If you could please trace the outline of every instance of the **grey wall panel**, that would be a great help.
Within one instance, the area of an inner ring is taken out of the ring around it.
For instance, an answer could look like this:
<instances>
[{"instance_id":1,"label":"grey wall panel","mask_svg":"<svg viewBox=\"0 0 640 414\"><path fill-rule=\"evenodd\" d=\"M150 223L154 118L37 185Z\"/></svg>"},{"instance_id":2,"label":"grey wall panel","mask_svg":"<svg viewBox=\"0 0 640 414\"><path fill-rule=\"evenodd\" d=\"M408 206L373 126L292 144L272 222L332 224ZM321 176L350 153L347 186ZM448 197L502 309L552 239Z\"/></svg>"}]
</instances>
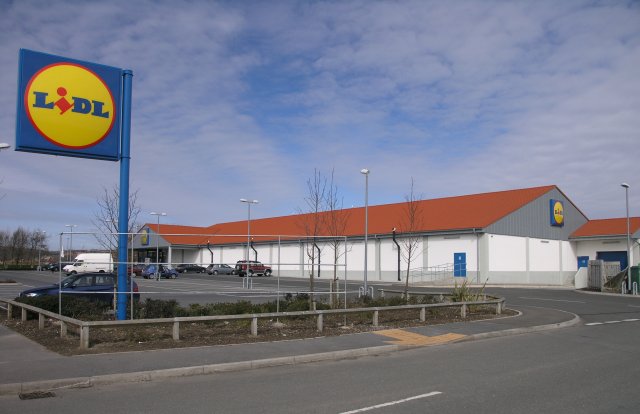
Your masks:
<instances>
[{"instance_id":1,"label":"grey wall panel","mask_svg":"<svg viewBox=\"0 0 640 414\"><path fill-rule=\"evenodd\" d=\"M485 229L486 233L536 238L558 240L568 240L569 236L577 229L588 221L586 217L574 206L572 202L563 195L558 189L554 189L498 221L489 226ZM551 225L550 212L550 200L553 199L563 201L564 209L564 227L556 227Z\"/></svg>"}]
</instances>

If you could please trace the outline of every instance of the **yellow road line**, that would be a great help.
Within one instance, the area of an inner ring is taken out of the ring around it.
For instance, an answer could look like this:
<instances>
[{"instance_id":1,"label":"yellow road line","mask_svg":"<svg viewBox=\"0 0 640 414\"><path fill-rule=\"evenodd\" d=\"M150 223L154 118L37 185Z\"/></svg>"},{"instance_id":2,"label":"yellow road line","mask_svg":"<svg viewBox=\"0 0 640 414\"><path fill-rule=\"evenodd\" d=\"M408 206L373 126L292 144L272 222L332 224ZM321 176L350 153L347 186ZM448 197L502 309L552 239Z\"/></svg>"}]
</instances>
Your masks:
<instances>
[{"instance_id":1,"label":"yellow road line","mask_svg":"<svg viewBox=\"0 0 640 414\"><path fill-rule=\"evenodd\" d=\"M384 341L391 344L406 345L419 345L426 346L446 343L458 340L465 337L466 335L450 333L431 337L414 333L400 329L392 329L388 330L376 331L373 333L395 339L394 341Z\"/></svg>"}]
</instances>

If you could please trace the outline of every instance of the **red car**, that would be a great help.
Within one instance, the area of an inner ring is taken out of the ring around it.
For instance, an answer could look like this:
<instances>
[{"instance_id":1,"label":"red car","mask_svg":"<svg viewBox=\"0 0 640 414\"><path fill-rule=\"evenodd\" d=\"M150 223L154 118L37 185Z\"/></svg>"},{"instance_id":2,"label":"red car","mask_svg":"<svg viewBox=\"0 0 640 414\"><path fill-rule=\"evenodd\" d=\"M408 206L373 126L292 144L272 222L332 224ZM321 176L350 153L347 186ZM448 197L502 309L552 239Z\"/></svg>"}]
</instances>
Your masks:
<instances>
[{"instance_id":1,"label":"red car","mask_svg":"<svg viewBox=\"0 0 640 414\"><path fill-rule=\"evenodd\" d=\"M144 264L136 264L132 265L128 265L127 270L128 275L138 276L142 276L142 271L144 267Z\"/></svg>"},{"instance_id":2,"label":"red car","mask_svg":"<svg viewBox=\"0 0 640 414\"><path fill-rule=\"evenodd\" d=\"M249 261L249 276L255 276L253 275L262 276L271 276L272 270L270 266L267 266L257 261ZM236 263L235 272L241 277L246 276L247 270L247 260L241 260Z\"/></svg>"}]
</instances>

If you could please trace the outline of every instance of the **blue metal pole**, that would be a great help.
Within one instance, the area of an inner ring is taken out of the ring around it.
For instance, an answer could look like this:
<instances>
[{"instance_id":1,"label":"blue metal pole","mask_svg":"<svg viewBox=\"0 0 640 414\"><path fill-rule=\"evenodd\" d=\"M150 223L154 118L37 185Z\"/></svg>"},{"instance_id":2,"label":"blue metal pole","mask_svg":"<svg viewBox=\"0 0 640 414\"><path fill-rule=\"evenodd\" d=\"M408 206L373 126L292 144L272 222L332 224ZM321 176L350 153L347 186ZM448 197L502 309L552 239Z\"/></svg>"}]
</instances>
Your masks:
<instances>
[{"instance_id":1,"label":"blue metal pole","mask_svg":"<svg viewBox=\"0 0 640 414\"><path fill-rule=\"evenodd\" d=\"M133 74L131 70L123 70L123 77L122 124L121 141L120 162L119 209L118 230L119 234L118 239L118 257L117 276L118 282L116 303L117 301L117 320L127 320L126 313L128 285L127 265L128 221L129 199L130 152L131 103L132 89L132 80Z\"/></svg>"}]
</instances>

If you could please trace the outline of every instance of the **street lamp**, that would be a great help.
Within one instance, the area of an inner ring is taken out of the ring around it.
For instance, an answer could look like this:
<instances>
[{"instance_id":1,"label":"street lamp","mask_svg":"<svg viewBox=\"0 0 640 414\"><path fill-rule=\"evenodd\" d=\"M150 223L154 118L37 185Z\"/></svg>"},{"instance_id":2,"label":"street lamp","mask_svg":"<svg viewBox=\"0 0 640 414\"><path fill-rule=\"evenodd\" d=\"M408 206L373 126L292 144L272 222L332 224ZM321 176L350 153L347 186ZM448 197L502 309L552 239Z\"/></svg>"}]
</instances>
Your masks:
<instances>
[{"instance_id":1,"label":"street lamp","mask_svg":"<svg viewBox=\"0 0 640 414\"><path fill-rule=\"evenodd\" d=\"M42 270L41 265L41 253L43 242L45 240L40 240L39 236L38 239L38 249L39 247L38 254L38 271L40 271ZM39 231L36 233L41 234L42 234L43 238L46 238L46 231Z\"/></svg>"},{"instance_id":2,"label":"street lamp","mask_svg":"<svg viewBox=\"0 0 640 414\"><path fill-rule=\"evenodd\" d=\"M69 254L69 261L71 261L72 246L73 230L74 227L77 227L77 225L73 224L68 224L64 226L70 228L70 235Z\"/></svg>"},{"instance_id":3,"label":"street lamp","mask_svg":"<svg viewBox=\"0 0 640 414\"><path fill-rule=\"evenodd\" d=\"M159 248L160 226L160 217L163 216L167 216L167 213L163 212L151 212L150 215L155 215L157 218L157 224L156 245L156 280L159 280L160 271L159 264Z\"/></svg>"},{"instance_id":4,"label":"street lamp","mask_svg":"<svg viewBox=\"0 0 640 414\"><path fill-rule=\"evenodd\" d=\"M628 193L630 187L628 183L621 183L621 187L625 188L626 208L626 225L627 247L627 253L628 269L627 273L628 289L630 292L631 288L631 276L630 267L633 261L632 252L630 246L630 229L629 206L629 202Z\"/></svg>"},{"instance_id":5,"label":"street lamp","mask_svg":"<svg viewBox=\"0 0 640 414\"><path fill-rule=\"evenodd\" d=\"M7 149L9 149L11 146L9 144L5 143L0 143L0 150Z\"/></svg>"},{"instance_id":6,"label":"street lamp","mask_svg":"<svg viewBox=\"0 0 640 414\"><path fill-rule=\"evenodd\" d=\"M251 285L249 281L249 271L250 269L249 262L250 252L249 254L250 244L250 231L251 209L251 205L260 203L258 200L250 200L242 198L240 201L247 204L248 208L247 232L247 238L246 261L246 271L245 278L248 290Z\"/></svg>"},{"instance_id":7,"label":"street lamp","mask_svg":"<svg viewBox=\"0 0 640 414\"><path fill-rule=\"evenodd\" d=\"M367 278L368 280L368 256L367 258L368 250L368 179L370 170L365 168L360 171L361 173L365 175L365 224L364 253L364 289L365 295L368 295Z\"/></svg>"}]
</instances>

